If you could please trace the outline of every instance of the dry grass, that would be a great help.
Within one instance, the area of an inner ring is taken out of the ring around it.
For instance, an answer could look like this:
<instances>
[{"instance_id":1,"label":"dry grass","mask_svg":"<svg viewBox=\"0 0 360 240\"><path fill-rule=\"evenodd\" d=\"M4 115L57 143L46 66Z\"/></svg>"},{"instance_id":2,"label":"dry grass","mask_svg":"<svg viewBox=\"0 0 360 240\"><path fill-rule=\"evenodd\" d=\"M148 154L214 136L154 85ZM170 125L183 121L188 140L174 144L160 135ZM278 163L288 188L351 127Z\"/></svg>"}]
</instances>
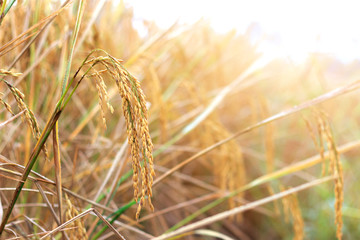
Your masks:
<instances>
[{"instance_id":1,"label":"dry grass","mask_svg":"<svg viewBox=\"0 0 360 240\"><path fill-rule=\"evenodd\" d=\"M358 96L359 80L359 62L344 64L328 56L313 53L302 65L278 59L265 63L250 39L252 27L243 35L232 32L220 35L213 32L207 23L199 22L191 26L174 26L166 30L159 30L154 23L143 22L148 34L141 38L133 25L133 12L122 4L114 5L109 1L56 1L20 1L7 10L4 5L14 1L0 1L0 139L0 213L4 229L1 236L6 239L44 239L52 237L56 239L204 239L333 239L353 239L360 235L358 227L359 210L358 171L360 164L356 161L360 144Z\"/></svg>"}]
</instances>

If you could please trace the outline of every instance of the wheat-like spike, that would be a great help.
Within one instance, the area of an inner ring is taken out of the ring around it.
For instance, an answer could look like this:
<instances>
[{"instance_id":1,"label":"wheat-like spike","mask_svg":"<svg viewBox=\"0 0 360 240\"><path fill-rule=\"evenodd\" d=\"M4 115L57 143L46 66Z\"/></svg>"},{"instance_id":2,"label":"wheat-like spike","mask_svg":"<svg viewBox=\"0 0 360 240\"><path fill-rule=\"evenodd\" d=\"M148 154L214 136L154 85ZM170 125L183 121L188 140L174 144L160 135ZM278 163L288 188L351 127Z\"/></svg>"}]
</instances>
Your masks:
<instances>
[{"instance_id":1,"label":"wheat-like spike","mask_svg":"<svg viewBox=\"0 0 360 240\"><path fill-rule=\"evenodd\" d=\"M139 187L139 179L141 178L140 171L141 168L139 158L139 147L137 135L136 130L134 126L134 122L133 115L131 111L129 102L127 99L123 99L123 105L125 120L126 118L127 128L128 139L131 149L132 164L133 172L133 180L134 194L134 198L136 201L138 197Z\"/></svg>"},{"instance_id":2,"label":"wheat-like spike","mask_svg":"<svg viewBox=\"0 0 360 240\"><path fill-rule=\"evenodd\" d=\"M335 181L335 212L336 217L335 221L337 228L336 234L338 239L342 239L342 228L343 224L342 215L342 204L344 199L343 186L343 178L342 167L343 166L339 165L338 170L338 177Z\"/></svg>"},{"instance_id":3,"label":"wheat-like spike","mask_svg":"<svg viewBox=\"0 0 360 240\"><path fill-rule=\"evenodd\" d=\"M97 76L99 80L98 82L99 84L100 89L104 98L104 104L105 102L108 109L109 109L112 114L114 111L114 109L110 103L109 96L107 90L107 88L103 79L101 75L100 74L99 72L97 75Z\"/></svg>"},{"instance_id":4,"label":"wheat-like spike","mask_svg":"<svg viewBox=\"0 0 360 240\"><path fill-rule=\"evenodd\" d=\"M14 97L20 110L25 112L23 114L25 119L24 121L26 122L32 131L33 136L38 140L39 139L41 134L39 126L35 116L32 111L28 108L24 101L25 95L18 89L7 82L5 82L8 86ZM48 152L46 147L46 143L42 149L45 155L45 158L48 159Z\"/></svg>"},{"instance_id":5,"label":"wheat-like spike","mask_svg":"<svg viewBox=\"0 0 360 240\"><path fill-rule=\"evenodd\" d=\"M31 110L29 110L29 113L31 120L32 125L35 131L36 132L32 134L36 134L35 138L38 140L39 140L41 136L41 132L37 121L35 117L35 116ZM49 159L49 156L47 148L45 142L44 145L42 149L44 153L46 161L47 160Z\"/></svg>"},{"instance_id":6,"label":"wheat-like spike","mask_svg":"<svg viewBox=\"0 0 360 240\"><path fill-rule=\"evenodd\" d=\"M332 132L331 131L329 122L328 122L326 114L322 112L316 112L317 116L318 133L320 141L319 146L320 154L324 159L324 142L329 150L329 155L328 159L329 163L329 167L328 171L335 176L335 184L334 188L335 196L335 202L334 206L335 210L335 224L337 229L336 231L336 235L338 239L342 239L342 228L343 224L342 217L343 190L343 175L341 163ZM325 170L325 163L324 161L322 169L323 175Z\"/></svg>"},{"instance_id":7,"label":"wheat-like spike","mask_svg":"<svg viewBox=\"0 0 360 240\"><path fill-rule=\"evenodd\" d=\"M290 218L291 217L292 218L292 222L294 233L294 238L292 238L296 240L300 240L304 239L304 223L296 193L292 194L282 198L281 200L283 208L284 218L285 222L289 224ZM282 185L280 185L280 187L281 191L285 191L289 188L287 188Z\"/></svg>"},{"instance_id":8,"label":"wheat-like spike","mask_svg":"<svg viewBox=\"0 0 360 240\"><path fill-rule=\"evenodd\" d=\"M0 99L0 103L4 105L6 109L11 115L15 115L12 110L11 106L7 103L1 98Z\"/></svg>"},{"instance_id":9,"label":"wheat-like spike","mask_svg":"<svg viewBox=\"0 0 360 240\"><path fill-rule=\"evenodd\" d=\"M153 209L153 206L151 202L153 177L155 174L153 167L153 157L152 155L153 147L148 128L147 113L145 97L140 87L139 82L124 69L121 67L117 70L120 74L120 81L117 81L120 93L123 99L128 99L128 102L132 104L131 106L127 105L133 115L132 130L130 134L134 138L139 138L141 144L137 143L136 148L140 148L142 155L142 168L140 165L140 160L133 159L133 164L134 176L133 175L134 186L139 187L139 183L141 185L141 189L134 190L134 198L140 191L140 203L137 210L136 218L138 218L142 207L145 203L145 199L147 198L150 208ZM139 152L136 150L136 157L139 157ZM139 182L141 177L141 183Z\"/></svg>"},{"instance_id":10,"label":"wheat-like spike","mask_svg":"<svg viewBox=\"0 0 360 240\"><path fill-rule=\"evenodd\" d=\"M0 75L10 76L17 77L18 77L22 75L22 73L18 73L11 71L6 70L4 69L0 69Z\"/></svg>"},{"instance_id":11,"label":"wheat-like spike","mask_svg":"<svg viewBox=\"0 0 360 240\"><path fill-rule=\"evenodd\" d=\"M89 239L87 238L86 229L84 223L82 219L78 219L68 225L74 229L70 229L68 232L71 239L75 239L84 240ZM65 198L67 207L67 209L65 213L65 220L68 221L71 219L75 217L79 214L78 210L76 209L68 197L67 194L65 194Z\"/></svg>"},{"instance_id":12,"label":"wheat-like spike","mask_svg":"<svg viewBox=\"0 0 360 240\"><path fill-rule=\"evenodd\" d=\"M108 94L106 90L106 86L104 81L100 73L101 73L107 70L103 70L100 72L96 72L87 76L90 77L94 77L95 81L95 85L98 93L99 101L99 105L101 110L102 120L105 127L106 128L105 108L104 106L106 105L109 110L113 113L113 108L110 104L109 102L109 98Z\"/></svg>"},{"instance_id":13,"label":"wheat-like spike","mask_svg":"<svg viewBox=\"0 0 360 240\"><path fill-rule=\"evenodd\" d=\"M144 95L137 80L131 76L130 77L131 81L133 81L133 91L136 95L134 107L136 114L137 118L138 132L139 133L142 145L143 160L142 189L142 199L144 199L146 195L145 192L147 192L149 206L153 211L153 207L151 202L153 177L155 174L153 167L153 157L152 155L153 147L149 132L147 120L147 114L146 103Z\"/></svg>"},{"instance_id":14,"label":"wheat-like spike","mask_svg":"<svg viewBox=\"0 0 360 240\"><path fill-rule=\"evenodd\" d=\"M330 169L332 173L336 178L335 179L335 185L334 189L335 195L335 202L334 206L335 210L335 224L337 228L336 233L337 238L340 240L342 239L342 228L343 224L342 215L343 191L343 173L341 164L340 160L336 146L334 142L333 136L330 129L329 124L325 124L325 130L324 134L327 141L327 144L330 151Z\"/></svg>"},{"instance_id":15,"label":"wheat-like spike","mask_svg":"<svg viewBox=\"0 0 360 240\"><path fill-rule=\"evenodd\" d=\"M151 202L153 178L155 175L153 160L153 146L148 127L148 116L145 97L138 80L133 76L121 65L121 61L109 55L105 56L95 57L86 61L86 64L94 64L99 63L107 69L87 74L88 77L95 77L95 84L97 89L103 122L105 122L104 108L106 104L108 108L112 113L113 109L109 102L109 99L105 83L101 75L105 72L111 76L115 81L122 100L122 104L123 114L125 118L128 140L130 146L132 163L133 177L134 199L140 201L136 214L138 220L141 209L145 204L146 198L152 211L153 207Z\"/></svg>"}]
</instances>

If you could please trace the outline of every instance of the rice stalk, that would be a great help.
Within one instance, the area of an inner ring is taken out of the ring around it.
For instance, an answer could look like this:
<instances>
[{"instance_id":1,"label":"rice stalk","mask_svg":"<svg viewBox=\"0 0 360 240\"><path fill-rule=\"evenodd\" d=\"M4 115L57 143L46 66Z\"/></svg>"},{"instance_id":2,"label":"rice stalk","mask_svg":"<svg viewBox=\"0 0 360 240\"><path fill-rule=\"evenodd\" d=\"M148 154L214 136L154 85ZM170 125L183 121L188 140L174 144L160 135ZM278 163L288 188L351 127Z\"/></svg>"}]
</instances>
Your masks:
<instances>
[{"instance_id":1,"label":"rice stalk","mask_svg":"<svg viewBox=\"0 0 360 240\"><path fill-rule=\"evenodd\" d=\"M23 113L24 117L23 116L23 120L28 126L31 130L34 137L38 140L40 139L40 130L39 125L35 116L31 110L28 107L24 100L25 96L20 90L13 86L8 82L3 79L2 81L5 83L13 95L16 101L19 108ZM48 153L46 145L44 145L42 149L44 153L46 159L48 159ZM10 106L4 102L4 104L6 108L10 113L12 112Z\"/></svg>"},{"instance_id":2,"label":"rice stalk","mask_svg":"<svg viewBox=\"0 0 360 240\"><path fill-rule=\"evenodd\" d=\"M68 234L71 239L75 239L84 240L88 239L86 234L86 230L84 224L84 222L80 219L78 219L68 225L74 229L68 231ZM78 215L79 213L70 200L67 195L66 193L65 196L65 200L67 208L65 215L65 221L68 221Z\"/></svg>"},{"instance_id":3,"label":"rice stalk","mask_svg":"<svg viewBox=\"0 0 360 240\"><path fill-rule=\"evenodd\" d=\"M325 127L325 133L324 131L327 146L330 151L329 162L330 160L330 171L336 178L334 179L335 183L334 192L335 190L335 215L336 235L339 240L343 239L342 238L342 228L343 224L342 215L342 207L344 199L344 192L343 187L344 183L344 179L342 167L337 148L335 144L333 135L330 129L329 124L326 124Z\"/></svg>"},{"instance_id":4,"label":"rice stalk","mask_svg":"<svg viewBox=\"0 0 360 240\"><path fill-rule=\"evenodd\" d=\"M57 190L59 209L59 214L60 224L64 223L63 222L62 209L62 180L61 163L60 148L59 135L59 131L58 122L56 122L53 131L53 145L54 155L55 177L57 186ZM62 85L61 94L63 96L66 91L66 87L68 83L71 66L73 58L74 50L79 30L81 25L83 14L85 7L84 1L79 1L79 5L78 10L75 26L74 32L70 47L70 52L65 71L65 73ZM63 102L60 100L60 105ZM85 232L86 237L86 229Z\"/></svg>"},{"instance_id":5,"label":"rice stalk","mask_svg":"<svg viewBox=\"0 0 360 240\"><path fill-rule=\"evenodd\" d=\"M126 69L121 66L120 61L110 56L108 57L100 57L91 59L85 63L90 64L100 63L106 67L110 75L115 79L122 101L122 107L124 116L126 121L128 140L131 149L133 172L134 200L140 199L140 203L137 210L136 217L138 220L141 208L145 203L145 198L147 197L150 208L153 209L151 202L152 191L151 188L155 174L153 167L153 157L152 155L153 147L148 127L146 100L139 83ZM108 99L106 92L101 93L100 102ZM111 105L107 104L107 106L111 109ZM99 84L105 85L103 81Z\"/></svg>"},{"instance_id":6,"label":"rice stalk","mask_svg":"<svg viewBox=\"0 0 360 240\"><path fill-rule=\"evenodd\" d=\"M7 0L1 0L0 3L0 27L1 25L1 24L5 16L8 12L15 2L17 0L10 0L12 1L8 4L7 5Z\"/></svg>"},{"instance_id":7,"label":"rice stalk","mask_svg":"<svg viewBox=\"0 0 360 240\"><path fill-rule=\"evenodd\" d=\"M103 125L104 125L106 129L105 107L107 107L111 113L115 112L113 107L110 103L109 100L109 96L106 89L107 88L105 84L104 80L99 71L92 74L87 77L91 78L90 77L94 79L95 81L96 88L98 93L99 103ZM103 72L105 71L107 70L103 70Z\"/></svg>"},{"instance_id":8,"label":"rice stalk","mask_svg":"<svg viewBox=\"0 0 360 240\"><path fill-rule=\"evenodd\" d=\"M343 197L344 194L343 191L344 178L340 159L338 150L336 146L334 138L327 115L322 111L314 111L317 121L318 135L319 141L316 145L319 150L321 158L323 159L322 170L322 175L324 175L326 168L326 163L328 163L328 171L335 176L334 180L335 184L334 188L335 196L335 202L334 206L335 210L335 215L336 235L338 239L342 239L342 228L343 224L342 217L342 205L344 200ZM324 152L325 146L326 144L326 148L330 151L327 157L324 156ZM308 128L312 129L311 128L309 122L307 122ZM317 143L317 141L314 142Z\"/></svg>"},{"instance_id":9,"label":"rice stalk","mask_svg":"<svg viewBox=\"0 0 360 240\"><path fill-rule=\"evenodd\" d=\"M69 82L64 92L61 96L38 141L31 155L21 179L14 193L14 195L0 227L0 234L1 234L11 213L16 201L31 170L37 160L39 154L62 112L69 102L74 93L82 81L90 72L96 64L101 63L108 68L110 73L115 73L118 75L112 75L116 82L125 107L124 113L127 125L128 133L128 140L134 154L133 158L133 165L138 174L134 180L134 198L140 198L140 202L137 211L136 216L138 219L141 208L145 203L146 197L150 206L153 209L151 202L153 177L155 174L153 167L153 160L152 151L153 147L150 136L147 124L147 111L145 103L145 97L141 89L138 81L121 65L119 61L102 50L94 50L88 55ZM22 93L5 81L13 93L20 107L24 107L23 98ZM73 81L74 81L82 68L87 65L90 65L77 82L71 91ZM88 61L88 59L95 51L100 51L106 54L106 57L99 57ZM140 145L137 144L138 138L141 140ZM140 161L144 165L140 167ZM140 152L142 155L142 159L140 159ZM141 149L135 149L136 146Z\"/></svg>"}]
</instances>

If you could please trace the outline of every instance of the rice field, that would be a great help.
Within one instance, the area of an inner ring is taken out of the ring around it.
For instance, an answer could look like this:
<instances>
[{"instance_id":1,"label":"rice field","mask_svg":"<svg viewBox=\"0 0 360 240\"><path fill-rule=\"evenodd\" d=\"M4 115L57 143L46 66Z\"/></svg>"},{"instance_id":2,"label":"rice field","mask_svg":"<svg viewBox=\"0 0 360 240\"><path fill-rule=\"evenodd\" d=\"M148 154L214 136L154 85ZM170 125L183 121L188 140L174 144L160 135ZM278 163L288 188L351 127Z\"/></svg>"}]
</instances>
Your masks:
<instances>
[{"instance_id":1,"label":"rice field","mask_svg":"<svg viewBox=\"0 0 360 240\"><path fill-rule=\"evenodd\" d=\"M169 29L159 29L154 22L144 22L148 34L142 37L135 28L133 9L120 2L82 0L52 1L28 1L0 0L0 201L0 239L243 239L357 239L360 234L358 224L360 213L357 168L360 143L360 118L359 95L360 81L359 60L346 64L329 55L313 53L302 63L293 63L280 58L265 62L257 44L250 41L251 25L245 35L233 31L223 34L216 33L205 20L191 25L174 24Z\"/></svg>"}]
</instances>

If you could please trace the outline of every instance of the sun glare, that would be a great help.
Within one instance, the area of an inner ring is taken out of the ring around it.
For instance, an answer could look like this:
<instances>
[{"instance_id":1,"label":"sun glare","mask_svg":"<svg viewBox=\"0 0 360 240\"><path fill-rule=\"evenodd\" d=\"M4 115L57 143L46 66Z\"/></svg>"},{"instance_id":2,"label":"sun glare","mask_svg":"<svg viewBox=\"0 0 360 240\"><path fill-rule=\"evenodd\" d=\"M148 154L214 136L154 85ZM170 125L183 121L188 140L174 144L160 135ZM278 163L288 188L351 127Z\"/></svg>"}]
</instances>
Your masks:
<instances>
[{"instance_id":1,"label":"sun glare","mask_svg":"<svg viewBox=\"0 0 360 240\"><path fill-rule=\"evenodd\" d=\"M188 0L178 1L154 0L155 1L136 0L134 1L125 1L126 4L133 6L138 27L141 20L153 20L160 28L167 28L177 20L181 23L191 24L201 19L208 20L216 32L223 33L235 28L240 34L245 32L251 24L257 26L252 30L253 42L262 40L259 49L266 57L271 59L279 57L289 59L296 62L301 62L306 59L309 53L318 52L333 56L344 62L350 62L359 57L354 49L359 48L360 33L356 30L360 17L357 13L358 5L356 1L309 1L287 1L283 0L269 1L260 0L250 1L208 1L202 0L192 1Z\"/></svg>"}]
</instances>

